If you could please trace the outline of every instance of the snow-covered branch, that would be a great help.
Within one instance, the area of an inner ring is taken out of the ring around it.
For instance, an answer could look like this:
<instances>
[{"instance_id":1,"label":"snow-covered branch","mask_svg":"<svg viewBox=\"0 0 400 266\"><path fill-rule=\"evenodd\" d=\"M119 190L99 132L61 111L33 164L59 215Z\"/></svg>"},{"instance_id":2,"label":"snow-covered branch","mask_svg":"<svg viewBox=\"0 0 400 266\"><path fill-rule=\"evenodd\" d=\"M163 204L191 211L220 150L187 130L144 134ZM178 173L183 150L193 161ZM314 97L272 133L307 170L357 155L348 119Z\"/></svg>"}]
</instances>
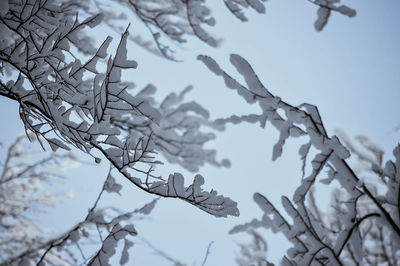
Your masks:
<instances>
[{"instance_id":1,"label":"snow-covered branch","mask_svg":"<svg viewBox=\"0 0 400 266\"><path fill-rule=\"evenodd\" d=\"M104 1L94 0L92 5L90 0L84 4L80 4L80 9L92 14L99 12L104 13L104 22L112 31L122 34L124 30L123 23L134 18L138 19L148 31L151 36L151 41L137 35L129 39L149 51L156 54L161 55L168 59L176 61L175 54L174 44L181 44L186 42L189 36L193 36L213 47L217 47L220 42L218 36L212 36L207 30L208 27L214 26L219 18L212 15L212 2L203 0L116 0ZM345 5L341 5L339 0L306 0L318 7L317 16L314 26L317 31L321 31L326 25L332 12L336 12L349 17L353 17L357 14L355 10ZM248 9L264 15L266 12L265 0L224 0L223 2L228 11L242 22L248 21Z\"/></svg>"},{"instance_id":2,"label":"snow-covered branch","mask_svg":"<svg viewBox=\"0 0 400 266\"><path fill-rule=\"evenodd\" d=\"M84 219L66 231L51 239L41 238L35 237L31 244L26 238L21 240L22 246L12 254L8 254L3 261L0 261L0 265L18 265L23 262L29 264L34 263L38 264L45 262L55 265L73 265L79 262L83 263L107 265L110 258L115 254L115 250L119 242L124 240L125 246L121 255L121 265L125 264L129 259L128 249L133 246L133 242L126 238L128 235L133 236L138 235L131 222L133 217L150 214L159 199L157 198L140 208L130 212L122 212L118 211L114 215L111 210L100 208L98 205L104 193L117 193L121 190L122 186L116 183L111 167L109 173L95 201ZM81 258L77 257L79 253Z\"/></svg>"},{"instance_id":3,"label":"snow-covered branch","mask_svg":"<svg viewBox=\"0 0 400 266\"><path fill-rule=\"evenodd\" d=\"M317 108L309 104L303 104L299 106L292 106L270 92L260 81L248 62L238 55L233 54L230 58L231 63L244 78L246 85L241 84L223 70L219 66L212 58L205 56L198 57L212 72L223 78L227 87L237 92L249 104L257 103L261 110L258 114L243 115L217 120L216 124L224 126L228 123L238 123L242 122L259 123L263 128L269 121L281 134L273 149L273 161L281 155L285 141L290 137L306 137L307 142L300 147L299 153L305 162L312 146L316 154L310 162L311 172L308 177L304 178L295 192L292 201L282 195L282 205L293 221L291 224L267 198L257 192L253 198L264 212L262 219L255 219L247 224L236 226L231 232L238 232L259 227L271 228L275 232L281 232L292 243L293 247L287 251L287 255L283 258L282 263L286 265L309 265L315 261L324 264L341 265L343 247L348 247L358 264L362 259L360 234L360 228L365 223L372 220L385 230L385 234L396 241L400 238L399 197L400 171L400 143L394 150L395 161L389 161L382 167L382 151L364 136L358 138L361 143L371 155L366 156L350 145L352 151L361 159L368 163L371 171L377 174L379 178L375 182L382 182L387 191L384 195L375 188L376 183L370 184L359 177L348 164L346 160L350 155L350 151L342 144L336 136L329 137L325 129ZM338 181L344 193L340 197L340 228L330 229L325 225L311 200L311 207L306 206L306 199L312 196L312 188L323 169L328 170L328 178L320 181L328 185L334 180ZM374 207L362 208L362 202Z\"/></svg>"},{"instance_id":4,"label":"snow-covered branch","mask_svg":"<svg viewBox=\"0 0 400 266\"><path fill-rule=\"evenodd\" d=\"M239 215L236 203L212 190L208 192L201 188L204 182L204 178L197 174L191 186L185 186L182 175L178 173L172 174L166 180L155 174L156 167L163 164L160 154L170 162L179 164L190 171L197 171L202 164L209 163L218 166L228 166L228 160L216 161L216 151L204 149L204 144L215 137L211 132L204 132L202 128L209 128L213 126L208 120L208 112L195 102L183 103L187 89L179 95L172 93L161 103L157 103L153 97L155 87L150 85L139 91L134 92L132 83L121 81L121 70L130 70L137 67L136 61L127 59L127 50L128 28L121 36L115 56L108 56L107 49L112 40L109 36L87 61L82 62L78 54L72 54L71 49L81 43L82 30L87 27L93 28L101 22L103 15L99 14L80 19L69 2L32 1L25 5L10 1L8 12L1 17L1 34L7 37L7 43L0 48L0 59L4 68L9 69L17 78L9 77L7 82L3 76L0 90L2 95L18 102L20 106L20 114L26 130L35 134L40 141L45 140L54 152L58 149L68 149L73 146L93 156L98 163L101 159L93 154L94 149L99 152L132 183L141 189L160 196L180 198L215 216ZM100 64L106 65L104 73L98 70Z\"/></svg>"}]
</instances>

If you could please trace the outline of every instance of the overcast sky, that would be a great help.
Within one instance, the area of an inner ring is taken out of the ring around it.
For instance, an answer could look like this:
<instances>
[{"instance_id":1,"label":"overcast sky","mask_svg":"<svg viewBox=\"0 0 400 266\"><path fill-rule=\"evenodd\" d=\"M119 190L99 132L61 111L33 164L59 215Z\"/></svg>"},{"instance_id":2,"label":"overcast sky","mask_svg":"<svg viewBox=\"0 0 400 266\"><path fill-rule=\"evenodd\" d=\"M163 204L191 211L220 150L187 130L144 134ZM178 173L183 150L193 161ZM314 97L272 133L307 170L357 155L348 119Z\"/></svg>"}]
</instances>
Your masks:
<instances>
[{"instance_id":1,"label":"overcast sky","mask_svg":"<svg viewBox=\"0 0 400 266\"><path fill-rule=\"evenodd\" d=\"M211 55L228 73L241 80L229 62L229 53L237 53L249 61L263 83L273 93L292 105L298 105L305 102L317 105L329 134L334 134L334 128L341 128L352 136L362 133L368 135L388 153L386 159L390 158L392 149L400 141L400 134L393 129L400 124L400 18L398 14L400 2L395 0L344 1L357 10L357 16L352 19L333 13L325 29L319 33L314 30L313 23L316 18L316 7L307 1L267 1L265 15L248 12L249 22L241 23L224 8L222 1L210 5L218 24L209 31L223 40L219 48L211 48L197 40L191 40L181 48L177 47L177 58L185 60L179 64L152 55L134 44L129 47L128 57L138 60L139 68L126 74L140 88L149 83L156 85L161 96L173 91L181 91L188 85L193 85L194 89L189 96L207 108L213 118L225 117L235 114L247 114L258 110L247 104L237 95L225 87L223 81L212 73L195 58L199 54ZM235 257L239 250L235 242L248 241L244 234L230 236L226 233L235 225L260 217L261 213L252 199L253 192L261 192L279 206L281 195L291 196L301 178L301 165L297 151L304 140L290 140L284 148L283 156L275 162L271 162L272 148L278 137L276 130L269 123L264 130L253 124L229 126L225 132L217 134L218 138L208 146L218 150L219 158L230 158L232 168L224 169L206 166L199 171L206 179L206 188L212 188L238 202L241 215L237 218L215 218L184 202L172 199L161 199L149 219L134 222L140 236L170 256L184 263L200 265L210 242L214 242L206 265L232 265ZM63 201L58 209L48 211L45 217L37 217L42 223L61 231L84 216L106 176L108 166L104 159L102 165L89 165L69 171L70 182L65 183L66 190L71 189L75 192L75 199ZM0 97L0 117L3 126L0 136L0 141L7 145L23 128L18 116L18 106ZM132 186L119 177L118 181L125 186L121 197L113 197L102 204L116 206L127 210L137 208L153 198ZM169 261L157 256L140 238L132 250L131 265L172 265ZM286 245L282 238L260 230L265 234L269 247L269 256L275 263L284 253ZM194 178L194 173L189 173L174 165L167 165L159 170L165 175L178 171L183 172L188 179ZM147 34L140 25L134 22L131 29L136 34Z\"/></svg>"}]
</instances>

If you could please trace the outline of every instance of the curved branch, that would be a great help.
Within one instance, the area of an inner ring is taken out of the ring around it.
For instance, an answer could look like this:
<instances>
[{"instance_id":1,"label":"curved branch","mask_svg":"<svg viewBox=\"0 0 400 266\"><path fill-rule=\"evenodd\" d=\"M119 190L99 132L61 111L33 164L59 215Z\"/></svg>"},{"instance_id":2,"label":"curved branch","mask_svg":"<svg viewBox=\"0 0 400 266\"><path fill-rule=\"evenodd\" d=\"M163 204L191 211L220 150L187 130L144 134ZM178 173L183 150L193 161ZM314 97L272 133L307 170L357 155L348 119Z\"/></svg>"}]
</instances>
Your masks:
<instances>
[{"instance_id":1,"label":"curved branch","mask_svg":"<svg viewBox=\"0 0 400 266\"><path fill-rule=\"evenodd\" d=\"M338 252L337 257L339 257L344 248L346 244L350 238L354 230L358 227L359 227L362 222L367 219L371 217L378 217L381 215L377 213L371 213L364 216L358 220L357 221L353 226L348 233L348 234L342 244Z\"/></svg>"}]
</instances>

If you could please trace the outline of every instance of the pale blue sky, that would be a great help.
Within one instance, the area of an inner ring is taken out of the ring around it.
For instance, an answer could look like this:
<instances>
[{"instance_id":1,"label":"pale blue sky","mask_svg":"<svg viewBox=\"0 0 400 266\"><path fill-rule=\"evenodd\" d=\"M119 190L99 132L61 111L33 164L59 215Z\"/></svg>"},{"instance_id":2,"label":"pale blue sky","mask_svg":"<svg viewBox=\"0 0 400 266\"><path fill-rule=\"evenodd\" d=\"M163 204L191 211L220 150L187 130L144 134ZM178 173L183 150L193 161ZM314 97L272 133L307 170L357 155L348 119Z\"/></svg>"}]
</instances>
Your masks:
<instances>
[{"instance_id":1,"label":"pale blue sky","mask_svg":"<svg viewBox=\"0 0 400 266\"><path fill-rule=\"evenodd\" d=\"M195 58L197 54L206 54L215 58L226 71L241 80L229 63L229 53L238 53L250 62L260 78L271 91L289 103L296 105L306 102L317 105L330 135L334 128L342 128L352 136L361 133L367 134L389 153L400 139L400 134L394 131L394 127L400 123L400 33L399 0L369 0L344 2L357 10L357 16L352 19L333 13L324 31L318 34L313 27L317 8L306 1L283 0L266 2L267 15L261 15L248 11L249 23L241 23L225 10L222 3L212 5L218 24L209 30L223 40L219 48L214 49L196 40L190 40L176 56L184 59L184 63L174 63L154 56L134 45L130 46L128 55L139 62L138 69L125 74L141 87L150 82L156 85L161 95L180 90L191 83L195 87L188 98L194 99L210 110L212 118L248 113L257 110L247 104L238 96L226 88L221 79L213 74ZM263 130L254 125L231 126L209 146L217 148L220 158L230 158L233 166L227 170L206 166L199 171L206 177L206 186L238 201L241 214L239 218L217 219L182 201L167 199L161 200L149 219L135 222L140 235L171 256L185 263L200 265L209 242L214 241L207 265L232 265L238 249L234 241L248 240L242 235L230 236L226 234L234 225L260 217L261 213L252 199L253 192L261 192L279 206L281 195L291 196L301 177L299 157L297 151L301 141L289 141L284 148L283 156L275 162L271 161L272 147L278 136L276 130L269 125ZM101 186L106 174L107 164L103 163L99 166L89 166L71 171L72 182L67 184L77 193L76 201L64 202L61 209L55 210L56 216L50 214L44 219L49 224L58 224L58 228L68 228L68 218L73 222L83 216L93 200L93 194ZM3 126L0 136L0 141L8 144L22 127L16 106L7 100L0 98L1 119ZM124 186L123 197L110 199L107 205L115 205L124 208L136 208L153 198L120 179ZM132 265L171 265L168 261L157 256L139 240L132 250ZM266 233L272 260L276 261L283 255L285 244L277 237ZM189 180L194 176L173 165L164 167L162 171L165 175L178 170L184 172ZM133 29L141 30L141 26L133 24Z\"/></svg>"}]
</instances>

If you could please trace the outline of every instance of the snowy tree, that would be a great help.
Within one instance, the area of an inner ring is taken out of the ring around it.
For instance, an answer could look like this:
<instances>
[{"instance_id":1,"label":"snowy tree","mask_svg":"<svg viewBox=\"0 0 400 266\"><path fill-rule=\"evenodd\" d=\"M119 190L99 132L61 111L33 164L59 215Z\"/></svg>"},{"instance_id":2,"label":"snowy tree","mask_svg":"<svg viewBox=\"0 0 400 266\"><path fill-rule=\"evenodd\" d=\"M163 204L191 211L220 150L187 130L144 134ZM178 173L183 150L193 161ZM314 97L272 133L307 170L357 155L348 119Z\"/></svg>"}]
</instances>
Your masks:
<instances>
[{"instance_id":1,"label":"snowy tree","mask_svg":"<svg viewBox=\"0 0 400 266\"><path fill-rule=\"evenodd\" d=\"M379 216L378 211L366 197L360 197L357 201L356 211L358 216L363 218L358 219L357 224L354 228L352 233L357 234L356 241L346 243L343 247L342 253L340 256L342 262L347 265L396 265L400 255L398 241L395 237L391 237L391 233L387 226L377 219L367 219ZM337 133L351 153L356 156L357 161L353 168L355 172L368 186L377 195L382 194L388 184L388 177L383 174L383 170L385 166L383 163L383 150L366 136L362 135L356 136L356 140L361 144L361 147L351 140L343 130L338 130ZM307 198L308 202L307 206L314 225L328 231L324 241L330 246L334 244L335 240L342 229L346 227L345 221L341 217L347 214L348 194L342 189L335 187L332 192L329 209L322 208L317 202L315 194L316 189L312 188L309 193ZM249 243L240 243L241 254L237 259L240 265L251 265L251 261L260 265L267 265L267 254L266 241L262 235L258 234L255 230L251 228L245 231L253 235L253 242ZM354 252L357 245L360 245L361 253L361 257L356 257Z\"/></svg>"},{"instance_id":2,"label":"snowy tree","mask_svg":"<svg viewBox=\"0 0 400 266\"><path fill-rule=\"evenodd\" d=\"M366 136L356 137L365 150L358 149L342 132L342 137L347 147L341 143L337 136L328 136L317 107L306 103L299 106L293 106L271 93L260 81L249 63L238 55L232 54L229 60L243 77L246 85L242 84L227 73L212 58L202 55L198 57L213 73L223 78L227 87L237 92L249 104L257 103L261 110L258 114L234 115L228 118L216 120L216 124L223 126L230 123L258 123L265 128L267 121L279 131L279 139L273 148L273 161L281 156L285 142L291 137L306 139L306 143L299 148L299 154L303 162L301 183L290 200L286 195L281 198L283 207L291 219L289 221L266 197L259 193L254 193L254 200L264 213L261 219L255 219L245 224L234 227L230 233L236 233L262 227L283 234L292 245L280 262L284 265L375 265L382 263L393 265L399 261L400 216L398 199L400 194L400 143L393 150L394 159L383 163L383 151ZM317 206L313 191L318 177L322 175L323 170L327 170L327 177L319 181L327 186L336 181L339 187L333 194L333 212L326 216ZM361 161L361 166L353 170L346 161L352 153ZM361 178L361 171L367 169L373 177Z\"/></svg>"},{"instance_id":3,"label":"snowy tree","mask_svg":"<svg viewBox=\"0 0 400 266\"><path fill-rule=\"evenodd\" d=\"M183 176L178 173L172 174L166 179L154 174L156 165L162 165L161 156L171 163L176 163L191 171L196 171L204 162L219 166L228 166L228 160L217 161L215 151L203 148L205 143L215 137L212 133L204 132L202 127L215 127L208 120L208 112L195 102L184 103L183 99L190 87L178 94L172 92L161 103L157 103L152 96L156 88L150 84L140 91L133 92L133 83L121 82L121 71L136 68L137 62L126 59L127 49L128 29L122 34L115 55L107 57L107 50L112 38L107 38L99 48L95 49L83 31L84 27L94 27L101 22L103 14L85 15L82 22L75 11L82 7L80 1L11 1L7 2L1 1L1 43L0 50L1 72L0 94L19 103L20 115L28 135L34 135L45 150L48 146L54 151L61 149L69 150L73 146L93 156L98 164L101 159L93 151L103 155L111 163L112 167L141 189L158 196L180 198L215 216L239 215L236 203L228 198L218 195L214 189L208 192L201 188L204 182L203 176L196 175L191 186L185 186ZM5 265L34 262L39 264L44 261L54 264L76 264L79 260L74 252L70 252L70 246L76 246L81 254L81 263L105 264L114 253L119 240L125 240L125 247L122 253L121 264L127 263L128 250L132 243L125 237L136 234L134 227L125 221L137 212L148 214L156 201L136 211L111 216L112 220L96 207L103 191L117 192L119 187L110 173L95 203L84 220L67 232L51 239L17 237L9 230L10 238L4 242L8 250L1 263ZM92 239L90 231L98 231L101 247L94 254L85 254L79 243L80 237ZM14 214L4 206L6 215L22 217L24 199L20 194L8 187L5 191L20 200L21 212ZM10 186L14 177L8 175L6 162L4 181ZM4 215L4 224L10 223ZM7 202L12 202L13 198L7 197ZM21 249L15 249L14 245L20 245ZM36 190L34 183L29 189ZM103 74L99 69L104 68Z\"/></svg>"},{"instance_id":4,"label":"snowy tree","mask_svg":"<svg viewBox=\"0 0 400 266\"><path fill-rule=\"evenodd\" d=\"M151 84L139 91L133 91L133 83L121 81L121 71L137 68L137 61L127 59L128 27L123 31L114 57L108 56L107 49L112 40L109 36L96 50L83 30L97 26L103 19L110 24L114 18L111 12L97 13L104 10L103 5L96 1L49 1L27 0L23 1L3 1L1 5L1 34L0 59L2 63L2 76L0 86L0 94L19 103L21 118L27 131L34 133L42 144L44 139L53 151L60 149L70 149L68 144L94 156L96 163L101 159L92 152L98 151L111 162L114 167L136 186L146 191L160 196L180 198L216 216L238 215L236 203L214 191L206 192L201 187L205 179L197 174L191 186L185 187L182 174L174 173L165 179L154 173L155 166L162 164L160 154L170 162L179 164L190 171L195 171L206 162L218 166L229 166L228 160L217 161L215 150L204 149L204 144L215 137L212 133L203 131L203 127L220 129L208 120L209 112L194 102L186 103L182 101L188 89L179 94L172 93L159 104L152 96L156 90ZM213 25L215 20L209 16L210 10L204 5L204 1L122 1L116 3L129 6L136 15L151 31L159 51L168 58L168 47L158 42L161 32L173 40L183 42L183 35L191 33L211 45L216 45L216 40L211 37L199 26L203 23ZM226 6L237 17L244 21L245 17L240 7L250 7L261 13L266 11L261 1L225 1ZM345 6L336 7L336 2L312 1L328 13L333 10L349 15L355 15L354 11ZM154 32L155 27L160 32Z\"/></svg>"},{"instance_id":5,"label":"snowy tree","mask_svg":"<svg viewBox=\"0 0 400 266\"><path fill-rule=\"evenodd\" d=\"M0 58L3 65L2 70L13 74L8 81L2 76L0 94L20 103L20 114L26 130L35 134L42 143L44 139L53 151L60 148L69 150L69 144L91 155L96 149L132 183L141 189L160 196L180 198L216 216L238 215L236 203L213 190L209 192L203 191L204 177L196 175L192 185L185 187L182 174L173 173L166 180L154 173L154 166L162 164L160 153L170 162L179 164L190 171L195 171L206 162L219 166L228 166L228 160L217 161L215 151L203 148L205 143L214 138L213 133L202 131L202 125L209 128L213 126L208 120L208 112L195 102L184 103L183 99L190 87L179 94L171 93L159 104L152 96L156 90L151 84L139 91L132 92L132 83L121 81L121 71L136 68L137 62L126 58L127 48L128 28L122 35L117 48L115 56L109 56L105 63L104 73L100 73L96 66L98 62L107 58L107 49L111 41L109 36L96 51L81 33L83 28L97 26L104 15L98 14L86 18L81 22L75 12L77 3L73 1L55 2L28 1L24 4L10 2L1 19L2 44ZM94 51L93 55L83 62L71 51L82 50L82 56ZM100 162L100 158L94 155L95 162ZM80 46L84 42L88 46Z\"/></svg>"},{"instance_id":6,"label":"snowy tree","mask_svg":"<svg viewBox=\"0 0 400 266\"><path fill-rule=\"evenodd\" d=\"M18 102L22 121L28 134L34 134L44 149L58 150L76 148L92 156L97 164L104 158L110 162L112 171L117 171L139 189L162 197L179 198L217 217L238 216L237 202L218 194L215 190L207 191L202 188L204 177L197 175L188 187L182 174L176 172L164 178L156 172L165 162L178 164L189 171L196 172L204 164L228 167L228 159L217 160L216 151L205 147L215 136L213 131L223 131L226 124L244 122L259 123L263 128L268 120L281 134L273 150L273 160L280 156L286 140L290 137L308 138L299 151L304 163L303 173L312 172L302 181L291 202L287 197L282 198L284 207L293 220L293 225L261 194L255 194L255 199L265 213L263 218L235 228L233 232L246 230L251 227L272 227L281 232L294 244L283 262L301 264L310 261L337 263L348 260L360 261L362 249L360 237L367 238L388 235L387 239L399 237L398 206L390 200L399 187L399 148L394 149L396 160L385 165L380 161L376 169L389 189L382 194L380 190L371 188L345 161L350 153L336 136L328 136L315 106L308 104L295 107L274 96L262 85L248 63L238 55L232 55L231 61L245 79L247 86L241 84L220 68L209 56L198 56L215 74L223 77L227 86L236 91L249 103L258 103L262 111L258 114L242 115L211 121L207 110L197 103L183 101L190 87L179 93L172 93L160 102L154 96L156 88L150 84L139 91L132 82L123 80L122 73L132 71L137 67L137 62L127 58L127 45L130 40L169 59L175 60L169 41L182 43L191 35L212 46L217 46L218 38L211 36L203 26L216 23L204 0L109 1L33 0L0 2L0 95ZM55 256L73 264L78 260L91 264L107 263L119 240L126 241L121 263L126 262L131 241L126 238L136 234L134 227L126 221L136 213L147 212L142 209L110 217L96 208L103 192L118 192L118 184L110 171L99 196L81 223L62 235L17 254L8 255L4 264L32 259L36 262L48 261ZM324 169L328 169L328 184L334 180L339 182L347 201L337 201L337 209L344 208L346 221L340 221L340 233L324 227L315 210L305 203L312 195L312 188L317 177ZM309 1L318 8L315 28L319 31L325 27L332 11L351 17L355 16L355 11L336 0L328 1ZM227 9L242 22L248 20L243 9L249 7L259 13L265 13L264 1L252 0L224 0ZM86 33L101 23L122 35L113 54L108 51L113 42L111 37L106 38L98 48ZM92 236L99 227L106 235L98 234L101 247L87 256L83 251L79 259L67 251L74 247L81 251L81 240ZM153 38L151 42L130 34L127 17L131 14L143 23ZM372 233L366 237L360 226L373 219L374 226L380 227L381 233ZM364 202L374 205L366 213L358 212L357 207ZM113 5L127 7L120 13L113 13ZM258 242L256 248L266 252L266 246ZM371 256L370 261L377 261L381 255Z\"/></svg>"}]
</instances>

